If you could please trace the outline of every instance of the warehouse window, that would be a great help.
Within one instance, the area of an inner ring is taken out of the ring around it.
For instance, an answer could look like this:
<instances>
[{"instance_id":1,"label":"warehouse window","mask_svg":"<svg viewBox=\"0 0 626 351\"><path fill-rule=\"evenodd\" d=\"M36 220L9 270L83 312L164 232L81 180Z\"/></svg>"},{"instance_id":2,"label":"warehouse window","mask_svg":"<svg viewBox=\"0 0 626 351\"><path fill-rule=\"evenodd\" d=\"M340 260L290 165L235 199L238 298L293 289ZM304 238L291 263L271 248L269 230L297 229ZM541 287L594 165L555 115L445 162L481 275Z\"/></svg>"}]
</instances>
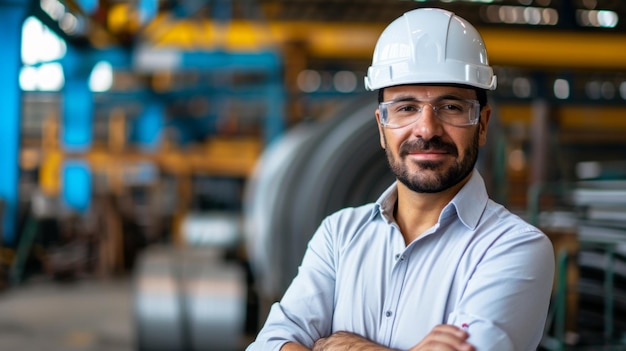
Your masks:
<instances>
[{"instance_id":1,"label":"warehouse window","mask_svg":"<svg viewBox=\"0 0 626 351\"><path fill-rule=\"evenodd\" d=\"M101 61L95 65L91 73L89 80L89 86L91 91L96 92L104 92L108 91L111 87L113 83L113 69L110 63L105 61Z\"/></svg>"},{"instance_id":2,"label":"warehouse window","mask_svg":"<svg viewBox=\"0 0 626 351\"><path fill-rule=\"evenodd\" d=\"M37 19L33 17L29 17L24 22L22 29L22 43L21 56L23 65L20 75L20 86L23 91L57 91L61 90L64 84L64 76L62 67L58 60L64 56L67 50L66 43L44 25Z\"/></svg>"}]
</instances>

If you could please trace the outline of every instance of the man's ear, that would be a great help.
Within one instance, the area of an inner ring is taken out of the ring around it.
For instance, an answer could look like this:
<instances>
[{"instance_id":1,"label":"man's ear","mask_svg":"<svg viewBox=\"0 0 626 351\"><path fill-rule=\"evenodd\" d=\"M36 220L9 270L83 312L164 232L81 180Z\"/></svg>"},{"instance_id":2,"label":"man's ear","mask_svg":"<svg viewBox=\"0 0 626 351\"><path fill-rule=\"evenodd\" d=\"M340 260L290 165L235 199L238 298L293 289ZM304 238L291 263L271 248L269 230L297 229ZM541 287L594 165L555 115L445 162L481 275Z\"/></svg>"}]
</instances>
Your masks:
<instances>
[{"instance_id":1,"label":"man's ear","mask_svg":"<svg viewBox=\"0 0 626 351\"><path fill-rule=\"evenodd\" d=\"M481 115L479 121L479 146L482 146L486 144L487 140L488 123L491 116L492 111L490 106L486 104L481 111Z\"/></svg>"},{"instance_id":2,"label":"man's ear","mask_svg":"<svg viewBox=\"0 0 626 351\"><path fill-rule=\"evenodd\" d=\"M384 130L381 124L380 119L380 113L379 109L376 109L375 114L377 124L379 132L379 136L381 147L384 149L386 149L386 144L385 139L383 134L384 132Z\"/></svg>"}]
</instances>

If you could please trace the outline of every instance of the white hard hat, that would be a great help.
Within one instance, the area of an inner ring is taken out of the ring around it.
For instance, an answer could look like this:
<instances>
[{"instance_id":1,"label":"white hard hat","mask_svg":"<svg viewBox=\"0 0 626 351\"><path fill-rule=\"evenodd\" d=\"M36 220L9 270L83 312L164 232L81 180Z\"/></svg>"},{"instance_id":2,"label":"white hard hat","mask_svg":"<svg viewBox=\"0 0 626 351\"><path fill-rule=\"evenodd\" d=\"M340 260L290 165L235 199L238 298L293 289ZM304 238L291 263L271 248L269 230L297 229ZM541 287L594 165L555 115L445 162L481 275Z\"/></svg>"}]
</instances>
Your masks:
<instances>
[{"instance_id":1,"label":"white hard hat","mask_svg":"<svg viewBox=\"0 0 626 351\"><path fill-rule=\"evenodd\" d=\"M365 89L372 90L403 84L444 83L461 84L491 90L496 89L496 77L489 65L485 45L479 33L469 22L449 11L438 9L421 8L407 12L387 26L379 38L375 47L372 64L369 68L365 80Z\"/></svg>"}]
</instances>

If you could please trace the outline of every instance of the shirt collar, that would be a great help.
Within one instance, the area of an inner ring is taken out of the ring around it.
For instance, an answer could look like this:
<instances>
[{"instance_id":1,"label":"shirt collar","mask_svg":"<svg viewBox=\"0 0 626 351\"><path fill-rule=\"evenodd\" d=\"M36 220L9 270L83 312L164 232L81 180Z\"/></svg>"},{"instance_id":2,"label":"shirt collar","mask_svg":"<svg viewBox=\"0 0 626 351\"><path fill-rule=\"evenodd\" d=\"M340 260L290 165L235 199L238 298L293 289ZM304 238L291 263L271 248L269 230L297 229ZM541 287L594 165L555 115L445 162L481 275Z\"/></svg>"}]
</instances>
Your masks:
<instances>
[{"instance_id":1,"label":"shirt collar","mask_svg":"<svg viewBox=\"0 0 626 351\"><path fill-rule=\"evenodd\" d=\"M486 206L488 201L488 196L483 179L478 170L474 169L472 175L468 181L448 204L444 208L439 219L456 213L462 223L470 229L475 229ZM397 182L393 182L381 195L377 200L371 214L370 220L380 213L389 223L394 221L393 214L397 199Z\"/></svg>"},{"instance_id":2,"label":"shirt collar","mask_svg":"<svg viewBox=\"0 0 626 351\"><path fill-rule=\"evenodd\" d=\"M394 211L397 201L397 180L387 188L381 195L377 200L370 216L370 220L371 220L380 213L384 219L385 218L388 223L395 222L393 215Z\"/></svg>"},{"instance_id":3,"label":"shirt collar","mask_svg":"<svg viewBox=\"0 0 626 351\"><path fill-rule=\"evenodd\" d=\"M453 207L455 208L459 218L464 225L470 229L475 229L478 224L483 212L487 205L489 199L483 179L478 170L474 169L472 175L468 181L445 208L442 212L442 216Z\"/></svg>"}]
</instances>

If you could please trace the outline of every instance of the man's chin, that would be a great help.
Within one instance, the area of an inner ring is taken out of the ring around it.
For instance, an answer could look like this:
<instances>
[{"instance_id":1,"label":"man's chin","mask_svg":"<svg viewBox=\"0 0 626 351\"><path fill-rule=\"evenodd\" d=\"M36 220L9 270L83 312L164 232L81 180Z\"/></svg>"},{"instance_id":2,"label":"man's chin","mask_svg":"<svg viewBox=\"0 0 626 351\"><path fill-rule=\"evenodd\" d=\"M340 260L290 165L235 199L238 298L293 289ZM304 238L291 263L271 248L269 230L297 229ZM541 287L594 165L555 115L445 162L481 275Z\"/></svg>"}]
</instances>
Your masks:
<instances>
[{"instance_id":1,"label":"man's chin","mask_svg":"<svg viewBox=\"0 0 626 351\"><path fill-rule=\"evenodd\" d=\"M398 178L400 182L413 191L419 193L437 193L446 189L442 186L441 182L436 179L431 178L411 179L410 181L407 179Z\"/></svg>"}]
</instances>

